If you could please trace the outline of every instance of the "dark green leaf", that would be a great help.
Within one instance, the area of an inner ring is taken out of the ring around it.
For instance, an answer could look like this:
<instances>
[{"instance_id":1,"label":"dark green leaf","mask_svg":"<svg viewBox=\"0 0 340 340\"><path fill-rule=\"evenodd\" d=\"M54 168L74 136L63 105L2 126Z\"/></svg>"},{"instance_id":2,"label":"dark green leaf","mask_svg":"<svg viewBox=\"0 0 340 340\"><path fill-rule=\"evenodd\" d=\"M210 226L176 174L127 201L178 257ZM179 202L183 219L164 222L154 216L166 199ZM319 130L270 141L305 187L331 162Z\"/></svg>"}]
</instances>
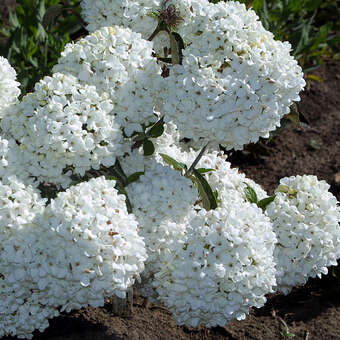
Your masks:
<instances>
[{"instance_id":1,"label":"dark green leaf","mask_svg":"<svg viewBox=\"0 0 340 340\"><path fill-rule=\"evenodd\" d=\"M195 169L193 169L193 173L196 179L196 181L195 181L198 186L199 195L202 200L203 206L206 210L216 209L217 207L217 201L215 196L209 184L203 176Z\"/></svg>"},{"instance_id":2,"label":"dark green leaf","mask_svg":"<svg viewBox=\"0 0 340 340\"><path fill-rule=\"evenodd\" d=\"M147 141L144 141L143 146L144 156L149 156L153 154L155 150L154 144L149 140L145 140Z\"/></svg>"},{"instance_id":3,"label":"dark green leaf","mask_svg":"<svg viewBox=\"0 0 340 340\"><path fill-rule=\"evenodd\" d=\"M215 171L215 169L209 168L199 168L195 170L197 171L201 174L207 173L213 171Z\"/></svg>"},{"instance_id":4,"label":"dark green leaf","mask_svg":"<svg viewBox=\"0 0 340 340\"><path fill-rule=\"evenodd\" d=\"M251 203L257 203L258 201L257 195L254 189L248 185L248 184L244 182L246 184L245 193L247 200Z\"/></svg>"},{"instance_id":5,"label":"dark green leaf","mask_svg":"<svg viewBox=\"0 0 340 340\"><path fill-rule=\"evenodd\" d=\"M147 131L146 135L149 137L155 138L159 137L163 134L164 130L164 117L162 117Z\"/></svg>"},{"instance_id":6,"label":"dark green leaf","mask_svg":"<svg viewBox=\"0 0 340 340\"><path fill-rule=\"evenodd\" d=\"M262 209L264 212L266 208L266 207L275 200L275 195L274 195L267 197L257 202L258 207Z\"/></svg>"},{"instance_id":7,"label":"dark green leaf","mask_svg":"<svg viewBox=\"0 0 340 340\"><path fill-rule=\"evenodd\" d=\"M159 155L161 156L165 163L166 163L171 166L176 170L179 171L186 170L187 168L187 166L183 163L177 161L171 157L165 154L161 153Z\"/></svg>"},{"instance_id":8,"label":"dark green leaf","mask_svg":"<svg viewBox=\"0 0 340 340\"><path fill-rule=\"evenodd\" d=\"M120 181L123 186L126 186L128 183L128 179L123 170L121 167L119 160L117 159L113 167L110 168L114 176Z\"/></svg>"},{"instance_id":9,"label":"dark green leaf","mask_svg":"<svg viewBox=\"0 0 340 340\"><path fill-rule=\"evenodd\" d=\"M136 172L134 173L129 176L128 175L127 181L128 179L128 184L132 183L138 180L140 176L144 174L144 172Z\"/></svg>"}]
</instances>

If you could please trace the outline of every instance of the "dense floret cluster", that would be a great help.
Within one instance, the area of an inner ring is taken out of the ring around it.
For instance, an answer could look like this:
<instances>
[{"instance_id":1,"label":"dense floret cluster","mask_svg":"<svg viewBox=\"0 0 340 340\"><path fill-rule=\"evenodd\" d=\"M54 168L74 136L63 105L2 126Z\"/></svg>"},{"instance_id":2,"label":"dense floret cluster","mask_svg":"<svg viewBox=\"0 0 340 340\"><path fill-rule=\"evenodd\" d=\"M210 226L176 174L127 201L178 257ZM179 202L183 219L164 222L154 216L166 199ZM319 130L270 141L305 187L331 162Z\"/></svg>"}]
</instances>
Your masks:
<instances>
[{"instance_id":1,"label":"dense floret cluster","mask_svg":"<svg viewBox=\"0 0 340 340\"><path fill-rule=\"evenodd\" d=\"M280 119L290 111L289 107L293 102L300 100L299 93L305 85L301 68L290 54L291 48L290 44L274 40L273 34L265 30L254 11L246 9L245 5L230 1L211 4L206 1L185 0L187 1L170 1L161 7L158 1L151 1L143 10L161 11L174 6L178 12L179 22L175 29L183 38L185 45L183 52L182 65L171 65L169 76L164 83L163 90L159 92L163 103L160 110L165 116L166 121L173 121L177 126L182 138L191 138L191 146L198 148L209 141L216 145L221 144L228 149L242 149L244 144L258 141L259 137L268 137L270 132L280 125ZM152 32L157 26L157 18L151 18L142 11L138 11L136 1L115 2L83 1L83 11L85 19L96 28L109 24L114 20L116 24L125 25L142 34L147 39L145 32ZM154 45L157 51L165 47L169 50L169 43L165 46L159 46L159 41L155 40ZM107 15L107 11L122 13L121 17ZM133 13L127 9L131 7L137 9ZM95 24L90 18L96 18Z\"/></svg>"},{"instance_id":2,"label":"dense floret cluster","mask_svg":"<svg viewBox=\"0 0 340 340\"><path fill-rule=\"evenodd\" d=\"M281 179L280 184L276 191L275 201L268 206L266 213L271 219L274 231L278 239L274 254L277 265L277 272L278 290L286 294L295 286L305 284L308 278L319 276L328 272L327 267L333 265L337 265L337 260L340 256L340 230L339 226L340 212L336 199L329 191L329 185L324 181L319 181L316 176L294 176Z\"/></svg>"},{"instance_id":3,"label":"dense floret cluster","mask_svg":"<svg viewBox=\"0 0 340 340\"><path fill-rule=\"evenodd\" d=\"M138 234L138 224L133 215L127 213L124 195L119 195L114 186L115 182L100 177L72 187L65 192L61 193L43 211L43 203L32 190L13 180L9 186L2 185L2 203L6 219L1 219L1 259L0 272L1 276L0 295L0 335L10 334L31 338L31 333L36 329L43 331L48 325L48 319L57 316L60 311L68 311L90 305L95 307L102 306L105 298L114 295L124 298L126 289L131 286L144 268L146 253L143 240Z\"/></svg>"},{"instance_id":4,"label":"dense floret cluster","mask_svg":"<svg viewBox=\"0 0 340 340\"><path fill-rule=\"evenodd\" d=\"M161 69L156 60L152 55L152 43L142 39L140 35L128 29L119 27L105 27L76 42L67 45L53 71L73 75L79 79L80 83L95 86L99 93L107 92L113 105L110 114L117 120L126 135L130 136L134 131L142 132L142 123L146 125L157 120L157 116L154 112L154 98L159 87Z\"/></svg>"},{"instance_id":5,"label":"dense floret cluster","mask_svg":"<svg viewBox=\"0 0 340 340\"><path fill-rule=\"evenodd\" d=\"M171 254L162 263L162 270L155 275L153 285L159 295L159 300L163 302L173 314L178 323L195 327L199 325L205 325L210 326L223 325L231 319L244 319L251 306L262 307L266 300L264 295L271 292L275 282L275 265L273 257L273 251L276 240L269 220L258 207L248 202L242 203L238 202L208 212L203 209L191 217L185 238L172 246Z\"/></svg>"},{"instance_id":6,"label":"dense floret cluster","mask_svg":"<svg viewBox=\"0 0 340 340\"><path fill-rule=\"evenodd\" d=\"M139 179L127 187L127 193L130 198L134 214L139 222L140 228L140 234L144 237L148 253L148 259L146 269L143 273L144 277L148 278L160 269L159 257L161 253L167 253L171 252L171 244L182 237L185 231L184 225L188 215L192 210L198 198L197 191L194 187L192 181L171 168L153 161L149 161L145 170L145 174L141 175Z\"/></svg>"},{"instance_id":7,"label":"dense floret cluster","mask_svg":"<svg viewBox=\"0 0 340 340\"><path fill-rule=\"evenodd\" d=\"M6 58L0 56L0 120L5 113L4 109L9 106L16 102L21 92L19 88L20 83L16 81L16 72L12 66L11 66Z\"/></svg>"},{"instance_id":8,"label":"dense floret cluster","mask_svg":"<svg viewBox=\"0 0 340 340\"><path fill-rule=\"evenodd\" d=\"M105 92L99 94L94 86L82 85L74 76L57 73L50 77L46 77L36 84L34 92L25 96L22 101L13 107L11 115L5 116L1 123L2 130L14 137L23 152L24 166L38 182L49 182L66 187L71 182L70 178L72 174L84 175L85 171L92 168L98 169L100 165L109 166L115 164L115 157L123 153L121 149L122 133L120 126L116 124L114 117L110 115L113 105Z\"/></svg>"}]
</instances>

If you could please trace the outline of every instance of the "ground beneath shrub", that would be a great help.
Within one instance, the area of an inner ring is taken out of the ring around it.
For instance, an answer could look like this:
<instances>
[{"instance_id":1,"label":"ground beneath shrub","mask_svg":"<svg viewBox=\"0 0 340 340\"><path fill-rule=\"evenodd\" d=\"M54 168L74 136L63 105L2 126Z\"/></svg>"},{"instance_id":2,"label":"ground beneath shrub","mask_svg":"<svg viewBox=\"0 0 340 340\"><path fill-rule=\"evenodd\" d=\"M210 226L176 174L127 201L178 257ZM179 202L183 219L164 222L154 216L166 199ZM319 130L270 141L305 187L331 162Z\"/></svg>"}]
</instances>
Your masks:
<instances>
[{"instance_id":1,"label":"ground beneath shrub","mask_svg":"<svg viewBox=\"0 0 340 340\"><path fill-rule=\"evenodd\" d=\"M244 321L233 321L225 327L218 327L210 329L178 327L170 313L162 306L149 303L135 292L132 314L128 317L115 316L109 304L102 308L88 308L58 317L50 322L50 327L43 333L36 332L33 340L123 340L190 339L275 340L279 339L340 340L340 277L337 281L331 274L320 279L310 280L306 286L295 289L287 296L277 294L268 297L268 302L263 308L251 310L250 314ZM301 128L291 127L270 142L262 142L252 148L253 152L234 152L228 157L232 164L240 169L271 193L278 184L280 178L287 176L307 174L317 175L319 179L325 179L331 186L331 190L340 201L340 62L327 61L315 74L322 78L322 82L308 82L307 90L303 93L300 110L309 122ZM0 11L9 4L14 0L3 0ZM3 340L15 339L6 336Z\"/></svg>"}]
</instances>

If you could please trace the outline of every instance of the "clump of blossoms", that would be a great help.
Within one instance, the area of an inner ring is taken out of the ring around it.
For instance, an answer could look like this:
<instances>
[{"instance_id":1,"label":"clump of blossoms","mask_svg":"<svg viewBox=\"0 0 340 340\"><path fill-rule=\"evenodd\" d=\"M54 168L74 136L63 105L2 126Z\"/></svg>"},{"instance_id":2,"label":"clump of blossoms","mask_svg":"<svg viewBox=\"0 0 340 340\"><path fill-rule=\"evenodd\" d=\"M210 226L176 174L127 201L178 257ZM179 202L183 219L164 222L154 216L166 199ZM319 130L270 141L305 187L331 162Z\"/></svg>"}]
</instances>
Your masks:
<instances>
[{"instance_id":1,"label":"clump of blossoms","mask_svg":"<svg viewBox=\"0 0 340 340\"><path fill-rule=\"evenodd\" d=\"M158 294L158 299L166 305L173 314L178 323L195 327L199 325L205 325L209 327L219 325L223 326L231 319L244 319L251 306L262 307L266 301L265 294L272 292L275 284L275 264L273 256L273 251L276 239L269 220L256 205L239 200L229 202L226 206L222 206L214 210L207 211L203 209L197 213L191 215L187 228L185 238L179 240L171 246L171 253L166 257L161 258L161 269L156 275L152 285Z\"/></svg>"},{"instance_id":2,"label":"clump of blossoms","mask_svg":"<svg viewBox=\"0 0 340 340\"><path fill-rule=\"evenodd\" d=\"M0 120L5 113L4 109L12 105L17 101L21 91L19 90L20 83L15 80L17 75L14 69L9 63L7 59L1 56L0 57Z\"/></svg>"},{"instance_id":3,"label":"clump of blossoms","mask_svg":"<svg viewBox=\"0 0 340 340\"><path fill-rule=\"evenodd\" d=\"M0 316L0 335L16 335L30 339L35 328L43 331L48 325L48 319L56 316L61 312L88 306L98 307L104 305L104 299L113 295L124 297L127 288L133 285L135 280L143 270L146 253L143 240L138 234L138 224L133 215L127 213L124 195L119 195L114 187L115 182L99 177L72 187L65 192L61 193L42 212L42 206L30 188L24 190L23 186L13 181L11 186L19 186L15 192L8 186L2 186L5 208L8 213L8 219L3 221L1 229L0 302ZM30 212L20 211L25 208L25 204L31 208ZM24 197L25 202L18 207Z\"/></svg>"},{"instance_id":4,"label":"clump of blossoms","mask_svg":"<svg viewBox=\"0 0 340 340\"><path fill-rule=\"evenodd\" d=\"M25 96L21 102L12 107L11 114L3 118L1 125L3 131L14 138L22 151L24 167L39 182L50 182L65 187L71 183L70 175L74 174L83 176L88 169L99 169L100 165L109 166L114 165L116 156L123 154L121 143L123 136L119 126L115 121L114 116L110 115L113 105L105 92L98 93L94 86L79 84L77 77L57 73L50 77L46 77L36 84L34 92Z\"/></svg>"},{"instance_id":5,"label":"clump of blossoms","mask_svg":"<svg viewBox=\"0 0 340 340\"><path fill-rule=\"evenodd\" d=\"M258 141L259 137L268 137L270 132L278 126L283 115L289 113L289 107L293 102L300 100L299 93L305 85L301 68L290 54L291 45L274 40L273 34L265 30L253 10L247 10L244 4L230 1L213 4L200 0L177 1L151 2L145 7L155 13L160 13L151 19L141 11L129 11L137 2L128 0L124 5L115 1L111 2L83 1L83 11L85 19L92 24L91 29L110 24L112 20L117 24L125 25L143 34L146 39L146 32L153 32L159 25L164 23L171 8L176 9L177 21L174 19L176 32L181 38L185 48L181 48L179 61L174 65L167 66L169 74L159 95L163 104L159 108L160 112L165 115L165 120L175 122L182 138L190 138L192 147L199 148L209 141L215 145L222 144L228 149L242 149L244 144ZM165 47L169 50L170 45L160 46L156 40L154 47L157 51ZM120 17L115 14L121 12L125 15ZM170 20L168 29L172 28Z\"/></svg>"},{"instance_id":6,"label":"clump of blossoms","mask_svg":"<svg viewBox=\"0 0 340 340\"><path fill-rule=\"evenodd\" d=\"M188 214L193 208L198 198L197 191L191 180L183 176L178 172L168 166L162 165L150 159L143 173L138 180L130 184L126 189L131 202L133 212L139 222L140 230L140 234L144 237L148 254L148 258L146 269L142 275L147 279L152 278L153 274L160 270L160 254L171 252L171 244L182 237L185 232L185 228L184 224Z\"/></svg>"},{"instance_id":7,"label":"clump of blossoms","mask_svg":"<svg viewBox=\"0 0 340 340\"><path fill-rule=\"evenodd\" d=\"M1 212L0 221L0 329L0 337L7 335L16 335L20 338L32 338L31 333L36 329L44 330L48 325L47 318L56 316L59 313L53 308L45 307L42 302L36 298L35 285L30 278L31 260L36 261L32 257L34 254L34 241L38 238L35 232L36 227L33 223L37 215L42 213L45 206L46 200L40 198L40 196L31 186L26 186L22 183L14 176L6 178L6 183L0 181L0 208Z\"/></svg>"},{"instance_id":8,"label":"clump of blossoms","mask_svg":"<svg viewBox=\"0 0 340 340\"><path fill-rule=\"evenodd\" d=\"M161 68L153 56L152 43L141 38L140 34L125 28L115 26L102 28L75 43L71 43L67 45L57 64L54 68L54 72L60 72L74 75L83 84L95 86L99 94L104 91L108 93L113 106L110 115L115 118L128 137L134 132L143 132L142 125L148 125L157 121L157 116L154 112L155 96L159 87Z\"/></svg>"},{"instance_id":9,"label":"clump of blossoms","mask_svg":"<svg viewBox=\"0 0 340 340\"><path fill-rule=\"evenodd\" d=\"M319 181L316 176L305 176L294 176L281 179L280 184L276 190L275 199L266 209L266 214L269 216L278 239L274 254L277 265L277 271L278 291L288 294L295 285L304 285L309 277L320 277L328 272L327 266L337 265L337 260L340 256L340 230L339 226L340 216L340 211L337 200L329 191L329 185L324 181Z\"/></svg>"}]
</instances>

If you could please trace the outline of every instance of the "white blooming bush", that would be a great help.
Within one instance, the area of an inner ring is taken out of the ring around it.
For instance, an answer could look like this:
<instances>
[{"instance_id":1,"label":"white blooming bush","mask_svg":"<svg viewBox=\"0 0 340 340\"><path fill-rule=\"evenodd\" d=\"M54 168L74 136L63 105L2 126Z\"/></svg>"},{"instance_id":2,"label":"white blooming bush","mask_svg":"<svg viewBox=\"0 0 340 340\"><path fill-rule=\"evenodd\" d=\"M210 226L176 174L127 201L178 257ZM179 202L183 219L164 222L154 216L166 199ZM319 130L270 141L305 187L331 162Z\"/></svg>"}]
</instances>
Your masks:
<instances>
[{"instance_id":1,"label":"white blooming bush","mask_svg":"<svg viewBox=\"0 0 340 340\"><path fill-rule=\"evenodd\" d=\"M35 330L43 331L48 325L48 320L64 312L88 306L100 307L109 296L123 297L136 280L143 295L166 306L179 324L191 326L223 326L232 319L244 319L250 308L263 306L268 293L276 291L287 293L296 285L304 284L308 278L327 273L327 267L335 264L340 255L339 207L327 184L311 176L284 178L272 197L230 164L219 150L219 144L226 149L241 149L247 143L256 141L276 128L305 85L301 68L290 54L290 43L276 41L271 33L265 30L253 10L233 1L210 4L207 0L82 1L81 5L90 35L66 46L52 74L36 84L33 92L18 100L19 92L14 71L5 59L0 58L0 335L15 335L21 338L31 338Z\"/></svg>"}]
</instances>

